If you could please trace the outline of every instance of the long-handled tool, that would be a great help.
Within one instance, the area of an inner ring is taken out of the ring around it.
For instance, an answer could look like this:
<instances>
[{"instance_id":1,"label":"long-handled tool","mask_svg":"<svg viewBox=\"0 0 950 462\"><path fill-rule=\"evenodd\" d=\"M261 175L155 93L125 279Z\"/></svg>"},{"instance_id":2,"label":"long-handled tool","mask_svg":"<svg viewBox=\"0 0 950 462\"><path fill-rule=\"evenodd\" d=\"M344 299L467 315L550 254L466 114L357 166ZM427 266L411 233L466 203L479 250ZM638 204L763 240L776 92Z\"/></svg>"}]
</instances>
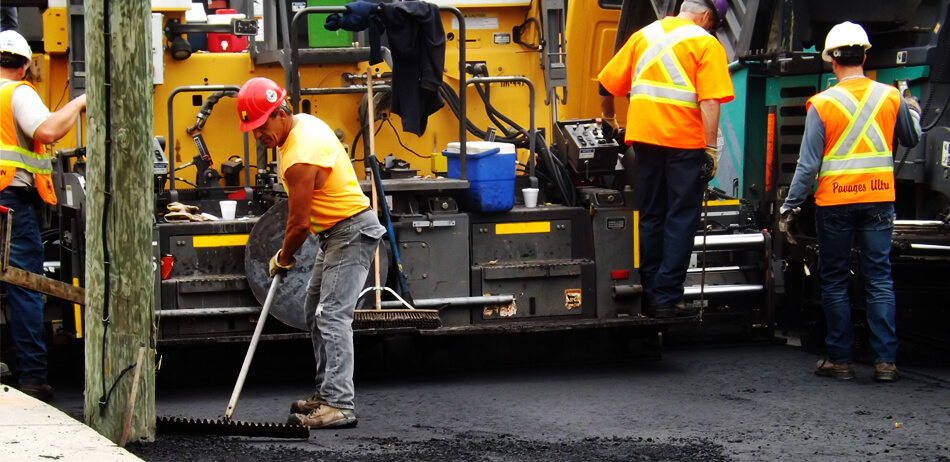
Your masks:
<instances>
[{"instance_id":1,"label":"long-handled tool","mask_svg":"<svg viewBox=\"0 0 950 462\"><path fill-rule=\"evenodd\" d=\"M283 277L283 272L278 271L274 277L266 299L261 312L240 372L224 415L225 420L231 420L239 397L258 343L277 289L281 282Z\"/></svg>"},{"instance_id":2,"label":"long-handled tool","mask_svg":"<svg viewBox=\"0 0 950 462\"><path fill-rule=\"evenodd\" d=\"M374 125L374 111L371 69L367 69L368 128L369 152L364 161L370 166L372 179L371 191L374 210L378 210L376 202L381 202L384 220L387 228L387 233L398 271L398 277L403 296L398 295L390 288L381 286L379 274L379 249L376 249L375 286L363 290L360 294L360 299L367 291L375 291L376 303L374 310L355 310L353 328L413 327L420 328L439 328L441 324L438 310L422 310L414 308L412 300L399 255L394 232L375 154ZM402 302L406 309L381 309L381 293L384 289ZM378 201L378 197L383 197L382 201Z\"/></svg>"},{"instance_id":3,"label":"long-handled tool","mask_svg":"<svg viewBox=\"0 0 950 462\"><path fill-rule=\"evenodd\" d=\"M264 437L285 438L309 438L309 427L289 424L241 422L231 420L239 397L271 306L275 298L275 294L283 279L283 273L279 272L273 278L240 372L222 421L221 420L171 418L159 418L157 422L157 431L167 433L210 434L219 435Z\"/></svg>"}]
</instances>

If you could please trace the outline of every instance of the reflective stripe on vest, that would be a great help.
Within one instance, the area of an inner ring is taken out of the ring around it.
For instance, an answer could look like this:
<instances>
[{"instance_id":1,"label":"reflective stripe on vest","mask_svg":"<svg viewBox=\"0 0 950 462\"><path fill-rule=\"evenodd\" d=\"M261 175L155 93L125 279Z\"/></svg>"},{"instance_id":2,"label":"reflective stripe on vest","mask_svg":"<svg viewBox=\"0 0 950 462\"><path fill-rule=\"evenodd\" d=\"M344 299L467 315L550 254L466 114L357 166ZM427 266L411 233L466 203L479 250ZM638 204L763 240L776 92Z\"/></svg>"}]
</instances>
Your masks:
<instances>
[{"instance_id":1,"label":"reflective stripe on vest","mask_svg":"<svg viewBox=\"0 0 950 462\"><path fill-rule=\"evenodd\" d=\"M843 134L827 152L823 159L819 176L856 174L888 171L893 169L893 159L890 147L884 141L885 137L875 121L876 115L886 100L887 86L872 81L870 88L865 93L863 101L858 102L850 92L834 87L823 93L825 98L849 116L849 123ZM868 153L854 153L862 139L866 139L874 151Z\"/></svg>"},{"instance_id":2,"label":"reflective stripe on vest","mask_svg":"<svg viewBox=\"0 0 950 462\"><path fill-rule=\"evenodd\" d=\"M640 96L660 102L698 108L698 98L694 85L683 73L682 68L672 50L673 47L684 40L708 35L707 31L696 25L687 25L681 26L668 33L664 32L661 22L655 22L643 29L644 37L649 45L640 57L635 68L630 95L630 99ZM660 83L641 79L642 72L658 62L662 65L663 72L669 77L669 83Z\"/></svg>"},{"instance_id":3,"label":"reflective stripe on vest","mask_svg":"<svg viewBox=\"0 0 950 462\"><path fill-rule=\"evenodd\" d=\"M11 166L23 169L34 174L52 174L52 165L50 157L43 154L39 154L23 149L18 146L12 146L4 144L0 146L0 166Z\"/></svg>"}]
</instances>

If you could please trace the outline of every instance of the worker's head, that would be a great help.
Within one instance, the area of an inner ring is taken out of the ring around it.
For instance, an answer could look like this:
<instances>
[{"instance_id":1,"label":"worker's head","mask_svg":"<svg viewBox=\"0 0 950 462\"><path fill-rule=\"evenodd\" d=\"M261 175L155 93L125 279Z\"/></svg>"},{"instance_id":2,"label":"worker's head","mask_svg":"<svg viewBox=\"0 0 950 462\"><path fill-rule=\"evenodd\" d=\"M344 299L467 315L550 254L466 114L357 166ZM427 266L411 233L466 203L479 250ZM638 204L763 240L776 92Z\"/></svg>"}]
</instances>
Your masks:
<instances>
[{"instance_id":1,"label":"worker's head","mask_svg":"<svg viewBox=\"0 0 950 462\"><path fill-rule=\"evenodd\" d=\"M832 62L839 66L846 67L863 66L866 56L866 50L872 47L863 26L847 21L833 27L827 35L822 56L823 60Z\"/></svg>"},{"instance_id":2,"label":"worker's head","mask_svg":"<svg viewBox=\"0 0 950 462\"><path fill-rule=\"evenodd\" d=\"M282 144L292 127L293 113L286 101L286 90L280 87L276 82L264 77L257 77L249 80L242 86L237 96L237 109L240 120L240 129L245 132L253 131L255 139L268 148L272 148Z\"/></svg>"},{"instance_id":3,"label":"worker's head","mask_svg":"<svg viewBox=\"0 0 950 462\"><path fill-rule=\"evenodd\" d=\"M0 66L4 69L16 69L18 78L22 78L31 61L32 53L31 49L25 38L15 31L11 30L5 30L0 33Z\"/></svg>"},{"instance_id":4,"label":"worker's head","mask_svg":"<svg viewBox=\"0 0 950 462\"><path fill-rule=\"evenodd\" d=\"M680 7L680 14L686 13L696 24L713 33L725 23L725 16L728 9L728 4L727 0L685 0Z\"/></svg>"}]
</instances>

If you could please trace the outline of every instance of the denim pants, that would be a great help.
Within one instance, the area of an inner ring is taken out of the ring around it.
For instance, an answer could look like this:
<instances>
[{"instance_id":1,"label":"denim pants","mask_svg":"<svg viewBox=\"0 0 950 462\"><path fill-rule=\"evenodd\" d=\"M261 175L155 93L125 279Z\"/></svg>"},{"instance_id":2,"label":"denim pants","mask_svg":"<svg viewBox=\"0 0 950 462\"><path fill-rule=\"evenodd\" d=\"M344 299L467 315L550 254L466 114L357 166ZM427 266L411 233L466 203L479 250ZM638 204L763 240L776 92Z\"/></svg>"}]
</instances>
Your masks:
<instances>
[{"instance_id":1,"label":"denim pants","mask_svg":"<svg viewBox=\"0 0 950 462\"><path fill-rule=\"evenodd\" d=\"M47 383L47 355L44 337L44 304L42 294L11 284L6 284L9 306L7 311L10 333L15 347L20 385L31 385ZM37 274L43 275L44 249L40 234L35 205L39 200L38 196L31 197L24 193L15 192L11 187L0 192L0 204L12 209L12 225L9 254L9 265Z\"/></svg>"},{"instance_id":2,"label":"denim pants","mask_svg":"<svg viewBox=\"0 0 950 462\"><path fill-rule=\"evenodd\" d=\"M639 232L640 238L640 276L646 298L652 297L657 305L672 305L682 297L695 235L699 225L705 183L700 178L704 149L686 149L670 148L634 142L638 173L638 196L640 204Z\"/></svg>"},{"instance_id":3,"label":"denim pants","mask_svg":"<svg viewBox=\"0 0 950 462\"><path fill-rule=\"evenodd\" d=\"M851 247L856 244L860 251L860 270L865 280L867 321L870 329L870 345L874 352L874 362L895 362L897 353L896 320L896 305L889 256L891 246L895 215L893 202L880 203L865 203L818 207L816 217L820 259L821 290L822 302L827 324L826 346L829 360L833 363L848 363L852 361L852 348L854 341L854 332L851 316L851 304L848 293L849 280L851 275Z\"/></svg>"},{"instance_id":4,"label":"denim pants","mask_svg":"<svg viewBox=\"0 0 950 462\"><path fill-rule=\"evenodd\" d=\"M342 409L354 409L355 390L353 380L355 357L354 353L352 323L359 293L363 288L380 238L385 231L372 211L365 211L340 222L318 236L319 248L317 252L304 306L307 311L307 322L311 332L316 368L316 392L331 406Z\"/></svg>"}]
</instances>

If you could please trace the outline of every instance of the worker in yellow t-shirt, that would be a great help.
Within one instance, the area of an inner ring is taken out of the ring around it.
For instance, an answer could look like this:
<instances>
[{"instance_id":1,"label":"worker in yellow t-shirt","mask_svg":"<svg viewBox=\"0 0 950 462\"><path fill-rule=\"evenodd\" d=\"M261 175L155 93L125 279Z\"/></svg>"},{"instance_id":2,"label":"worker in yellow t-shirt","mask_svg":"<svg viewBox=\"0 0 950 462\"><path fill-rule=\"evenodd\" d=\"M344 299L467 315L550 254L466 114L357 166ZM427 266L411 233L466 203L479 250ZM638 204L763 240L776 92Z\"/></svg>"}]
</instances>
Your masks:
<instances>
[{"instance_id":1,"label":"worker in yellow t-shirt","mask_svg":"<svg viewBox=\"0 0 950 462\"><path fill-rule=\"evenodd\" d=\"M277 148L280 155L279 171L288 196L289 213L282 247L270 260L270 275L291 270L296 262L294 255L311 233L318 237L319 246L305 301L316 363L316 390L312 397L292 403L289 423L319 428L355 427L357 423L354 401L354 353L352 323L359 293L363 287L377 246L385 230L380 224L360 186L346 151L329 126L310 114L293 114L286 100L286 91L270 79L258 77L247 80L237 95L237 108L242 131L252 131L257 142L268 148Z\"/></svg>"}]
</instances>

